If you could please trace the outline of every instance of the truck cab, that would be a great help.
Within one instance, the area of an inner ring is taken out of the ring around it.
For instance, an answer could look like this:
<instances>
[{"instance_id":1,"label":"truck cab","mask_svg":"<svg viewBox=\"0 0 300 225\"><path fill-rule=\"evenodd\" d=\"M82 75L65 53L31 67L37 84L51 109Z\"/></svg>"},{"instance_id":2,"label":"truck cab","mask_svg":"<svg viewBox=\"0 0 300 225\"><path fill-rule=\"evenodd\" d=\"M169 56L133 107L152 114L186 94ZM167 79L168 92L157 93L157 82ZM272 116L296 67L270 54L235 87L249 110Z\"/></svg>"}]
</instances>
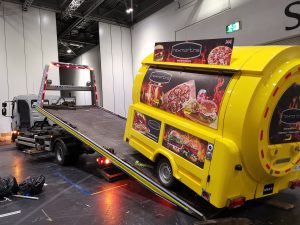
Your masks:
<instances>
[{"instance_id":1,"label":"truck cab","mask_svg":"<svg viewBox=\"0 0 300 225\"><path fill-rule=\"evenodd\" d=\"M6 101L2 103L2 115L11 118L12 140L14 142L16 138L19 131L24 132L35 125L35 124L43 121L46 118L39 113L38 113L35 108L37 100L37 95L33 94L28 95L21 95L14 97L12 101ZM47 96L47 99L45 99L45 104L51 104L55 103L59 100L60 96Z\"/></svg>"}]
</instances>

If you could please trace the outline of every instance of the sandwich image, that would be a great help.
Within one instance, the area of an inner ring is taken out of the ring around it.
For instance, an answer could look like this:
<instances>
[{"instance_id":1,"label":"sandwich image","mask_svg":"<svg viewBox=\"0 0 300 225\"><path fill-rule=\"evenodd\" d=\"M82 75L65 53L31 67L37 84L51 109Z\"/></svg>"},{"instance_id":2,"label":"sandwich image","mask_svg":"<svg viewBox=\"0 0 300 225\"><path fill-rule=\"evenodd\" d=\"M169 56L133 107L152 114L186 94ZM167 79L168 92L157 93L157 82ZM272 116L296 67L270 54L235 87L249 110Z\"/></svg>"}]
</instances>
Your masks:
<instances>
[{"instance_id":1,"label":"sandwich image","mask_svg":"<svg viewBox=\"0 0 300 225\"><path fill-rule=\"evenodd\" d=\"M207 143L194 136L184 132L168 126L166 130L165 135L163 141L163 146L178 154L179 155L195 164L200 165L202 166L205 159L205 156L207 148Z\"/></svg>"},{"instance_id":2,"label":"sandwich image","mask_svg":"<svg viewBox=\"0 0 300 225\"><path fill-rule=\"evenodd\" d=\"M213 101L209 100L203 100L199 103L196 99L191 99L191 100L185 103L183 112L185 117L195 122L201 122L209 125L217 120L217 106Z\"/></svg>"}]
</instances>

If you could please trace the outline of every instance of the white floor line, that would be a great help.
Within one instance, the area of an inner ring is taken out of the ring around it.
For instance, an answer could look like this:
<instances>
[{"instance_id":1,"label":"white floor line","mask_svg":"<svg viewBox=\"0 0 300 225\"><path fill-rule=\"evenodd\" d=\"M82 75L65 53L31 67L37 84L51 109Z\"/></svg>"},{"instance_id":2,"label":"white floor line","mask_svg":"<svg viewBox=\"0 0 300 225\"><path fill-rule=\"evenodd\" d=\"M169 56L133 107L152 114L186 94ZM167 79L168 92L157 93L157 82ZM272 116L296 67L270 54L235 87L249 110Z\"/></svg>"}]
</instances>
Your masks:
<instances>
[{"instance_id":1,"label":"white floor line","mask_svg":"<svg viewBox=\"0 0 300 225\"><path fill-rule=\"evenodd\" d=\"M45 214L47 213L42 209L41 210L47 218L48 221L54 221L47 215L49 214Z\"/></svg>"},{"instance_id":2,"label":"white floor line","mask_svg":"<svg viewBox=\"0 0 300 225\"><path fill-rule=\"evenodd\" d=\"M21 210L17 210L19 211L10 212L10 213L1 214L0 217L0 218L13 215L21 213Z\"/></svg>"}]
</instances>

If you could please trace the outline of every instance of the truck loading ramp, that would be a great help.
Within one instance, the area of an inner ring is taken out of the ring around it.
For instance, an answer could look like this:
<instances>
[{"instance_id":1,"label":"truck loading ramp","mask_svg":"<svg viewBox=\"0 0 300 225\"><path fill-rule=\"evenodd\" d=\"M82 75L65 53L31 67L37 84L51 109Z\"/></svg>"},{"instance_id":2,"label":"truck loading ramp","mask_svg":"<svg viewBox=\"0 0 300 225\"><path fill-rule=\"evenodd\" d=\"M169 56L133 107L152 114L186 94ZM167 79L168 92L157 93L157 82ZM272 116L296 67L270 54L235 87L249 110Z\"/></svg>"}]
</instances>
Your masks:
<instances>
[{"instance_id":1,"label":"truck loading ramp","mask_svg":"<svg viewBox=\"0 0 300 225\"><path fill-rule=\"evenodd\" d=\"M101 108L92 106L75 107L72 109L52 109L50 108L37 106L36 110L63 128L84 143L93 149L109 159L117 166L144 185L156 194L185 210L185 211L202 220L206 220L206 218L202 212L203 210L208 212L211 208L208 203L204 202L197 194L184 187L176 189L176 191L168 190L161 186L156 177L152 162L148 160L122 140L125 128L126 120L116 115ZM114 155L106 149L108 147L114 149ZM201 212L197 209L201 206ZM146 164L148 166L139 166L142 165Z\"/></svg>"}]
</instances>

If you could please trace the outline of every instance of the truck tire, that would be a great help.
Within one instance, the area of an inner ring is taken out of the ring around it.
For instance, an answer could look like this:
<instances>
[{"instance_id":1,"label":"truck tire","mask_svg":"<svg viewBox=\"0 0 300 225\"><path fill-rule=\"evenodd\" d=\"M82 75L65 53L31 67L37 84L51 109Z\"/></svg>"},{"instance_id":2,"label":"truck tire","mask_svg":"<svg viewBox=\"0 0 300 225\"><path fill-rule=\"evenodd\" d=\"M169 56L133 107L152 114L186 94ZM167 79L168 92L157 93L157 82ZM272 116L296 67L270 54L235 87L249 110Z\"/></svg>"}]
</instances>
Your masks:
<instances>
[{"instance_id":1,"label":"truck tire","mask_svg":"<svg viewBox=\"0 0 300 225\"><path fill-rule=\"evenodd\" d=\"M164 187L169 188L173 186L175 182L175 177L174 179L172 168L170 163L169 160L163 157L161 158L160 158L157 164L157 174L159 182L164 186Z\"/></svg>"},{"instance_id":2,"label":"truck tire","mask_svg":"<svg viewBox=\"0 0 300 225\"><path fill-rule=\"evenodd\" d=\"M58 163L59 164L63 166L69 164L70 160L70 156L68 155L68 151L66 146L64 142L62 140L58 140L55 144L54 148L56 159Z\"/></svg>"}]
</instances>

